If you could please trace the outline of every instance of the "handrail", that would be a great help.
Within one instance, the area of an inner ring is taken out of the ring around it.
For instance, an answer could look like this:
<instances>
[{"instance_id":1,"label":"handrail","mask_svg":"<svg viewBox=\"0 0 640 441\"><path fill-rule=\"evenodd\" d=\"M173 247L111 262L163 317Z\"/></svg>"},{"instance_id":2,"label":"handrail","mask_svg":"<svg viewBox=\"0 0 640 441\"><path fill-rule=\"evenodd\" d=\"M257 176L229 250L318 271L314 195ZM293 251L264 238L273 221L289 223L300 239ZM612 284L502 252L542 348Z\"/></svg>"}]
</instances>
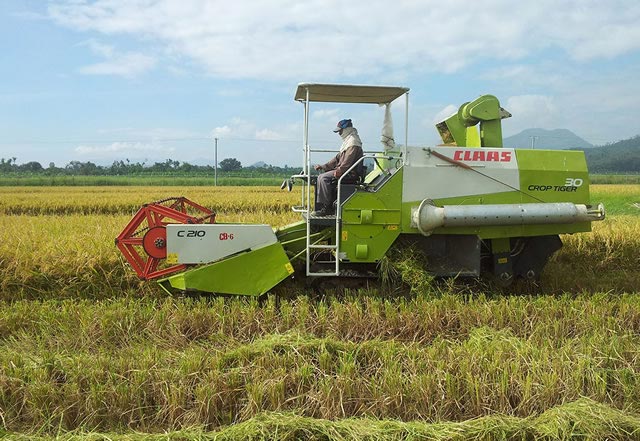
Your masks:
<instances>
[{"instance_id":1,"label":"handrail","mask_svg":"<svg viewBox=\"0 0 640 441\"><path fill-rule=\"evenodd\" d=\"M310 148L309 150L310 152L321 153L336 153L341 151L338 149L316 149ZM363 151L363 154L371 154L380 153L379 151Z\"/></svg>"},{"instance_id":2,"label":"handrail","mask_svg":"<svg viewBox=\"0 0 640 441\"><path fill-rule=\"evenodd\" d=\"M352 166L345 172L345 175L354 169L357 164L365 159L370 158L377 160L377 159L396 160L401 160L404 158L401 156L378 156L379 152L373 151L368 152L364 152L367 153L361 158ZM296 178L304 180L308 178L316 177L320 175L312 174L299 173L289 176L292 178Z\"/></svg>"}]
</instances>

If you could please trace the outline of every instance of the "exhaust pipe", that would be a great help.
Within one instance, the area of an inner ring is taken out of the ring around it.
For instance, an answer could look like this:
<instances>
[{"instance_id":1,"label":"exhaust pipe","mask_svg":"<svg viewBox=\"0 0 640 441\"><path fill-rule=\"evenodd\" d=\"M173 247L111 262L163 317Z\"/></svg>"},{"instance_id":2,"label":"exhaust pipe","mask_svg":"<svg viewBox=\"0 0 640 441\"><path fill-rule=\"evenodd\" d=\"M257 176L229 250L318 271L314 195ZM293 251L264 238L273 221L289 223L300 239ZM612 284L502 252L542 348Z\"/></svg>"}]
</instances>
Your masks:
<instances>
[{"instance_id":1,"label":"exhaust pipe","mask_svg":"<svg viewBox=\"0 0 640 441\"><path fill-rule=\"evenodd\" d=\"M480 226L532 225L549 224L565 224L583 222L599 221L605 219L605 210L602 202L594 208L583 204L574 204L569 202L561 203L496 204L480 205L465 205L436 207L431 199L424 199L418 207L412 207L411 222L411 227L416 228L425 236L430 236L435 228L443 227Z\"/></svg>"}]
</instances>

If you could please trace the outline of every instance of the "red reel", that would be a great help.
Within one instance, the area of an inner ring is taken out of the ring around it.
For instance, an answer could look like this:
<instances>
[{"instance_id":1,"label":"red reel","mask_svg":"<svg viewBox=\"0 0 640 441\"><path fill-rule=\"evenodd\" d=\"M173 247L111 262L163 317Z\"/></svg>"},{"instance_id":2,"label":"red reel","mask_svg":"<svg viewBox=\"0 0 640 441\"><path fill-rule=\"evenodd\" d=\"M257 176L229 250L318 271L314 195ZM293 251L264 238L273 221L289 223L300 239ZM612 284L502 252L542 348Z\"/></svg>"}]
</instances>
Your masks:
<instances>
[{"instance_id":1,"label":"red reel","mask_svg":"<svg viewBox=\"0 0 640 441\"><path fill-rule=\"evenodd\" d=\"M180 224L215 223L215 213L210 210L183 197L177 197L154 202L141 207L129 223L115 240L117 246L142 280L150 280L186 269L186 265L182 264L165 266L159 269L166 257L166 224Z\"/></svg>"}]
</instances>

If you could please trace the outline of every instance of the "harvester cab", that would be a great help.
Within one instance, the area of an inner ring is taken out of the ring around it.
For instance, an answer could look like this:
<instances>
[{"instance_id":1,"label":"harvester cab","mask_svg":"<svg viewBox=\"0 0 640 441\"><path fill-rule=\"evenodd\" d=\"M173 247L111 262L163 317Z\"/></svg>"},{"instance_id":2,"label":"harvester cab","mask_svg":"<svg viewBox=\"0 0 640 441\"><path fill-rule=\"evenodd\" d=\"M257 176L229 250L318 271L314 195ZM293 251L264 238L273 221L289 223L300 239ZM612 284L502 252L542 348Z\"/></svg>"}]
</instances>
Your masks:
<instances>
[{"instance_id":1,"label":"harvester cab","mask_svg":"<svg viewBox=\"0 0 640 441\"><path fill-rule=\"evenodd\" d=\"M376 272L369 264L378 262L397 234L380 230L398 231L399 225L399 192L390 189L391 193L377 191L402 167L403 154L405 157L408 133L408 87L319 84L302 83L298 86L294 99L302 104L304 113L303 164L301 174L292 176L292 180L302 182L300 204L291 209L302 214L304 221L279 230L279 234L291 235L298 230L299 247L305 245L298 253L304 256L306 277L334 277L348 274L352 276L368 277ZM364 155L337 179L335 191L335 214L328 216L315 216L314 212L316 208L316 178L313 174L312 164L319 154L337 154L337 150L312 147L309 142L309 123L310 107L313 102L348 104L364 104L385 106L385 121L382 132L383 152L364 150ZM395 145L390 110L391 103L403 97L405 106L405 142L400 150ZM374 169L359 183L347 183L345 178L367 159L372 159ZM373 220L374 206L387 207L386 198L395 196L397 201L384 215L387 220L382 221L383 211L376 211L377 219ZM356 244L355 240L349 241L349 233L354 239L358 235L371 239ZM366 194L367 201L351 205L347 201L360 198ZM370 248L382 253L378 258L369 258ZM359 271L349 262L358 262ZM357 254L353 244L359 246Z\"/></svg>"},{"instance_id":2,"label":"harvester cab","mask_svg":"<svg viewBox=\"0 0 640 441\"><path fill-rule=\"evenodd\" d=\"M299 222L275 229L267 225L229 224L215 223L215 213L184 198L175 198L144 205L115 241L117 245L142 279L157 279L166 290L199 291L208 293L259 296L293 275L295 266L308 277L377 277L377 266L394 244L399 242L420 248L426 259L425 268L435 276L478 276L489 273L506 285L516 278L537 279L549 257L563 245L558 235L591 231L591 222L605 219L604 206L590 203L589 177L583 152L503 148L501 119L511 116L493 95L485 95L462 105L457 112L435 125L444 143L436 146L408 146L409 88L401 87L345 85L303 83L298 86L294 99L302 104L304 123L302 170L282 185L291 189L294 183L300 184L300 203L291 208L302 216ZM372 104L385 106L385 115L382 132L383 151L370 151L364 145L364 156L359 161L371 160L374 169L358 183L343 183L344 174L337 180L335 216L314 216L316 177L311 166L315 155L336 152L311 147L309 141L309 120L311 105L317 102ZM405 105L404 144L395 146L389 105L398 98Z\"/></svg>"}]
</instances>

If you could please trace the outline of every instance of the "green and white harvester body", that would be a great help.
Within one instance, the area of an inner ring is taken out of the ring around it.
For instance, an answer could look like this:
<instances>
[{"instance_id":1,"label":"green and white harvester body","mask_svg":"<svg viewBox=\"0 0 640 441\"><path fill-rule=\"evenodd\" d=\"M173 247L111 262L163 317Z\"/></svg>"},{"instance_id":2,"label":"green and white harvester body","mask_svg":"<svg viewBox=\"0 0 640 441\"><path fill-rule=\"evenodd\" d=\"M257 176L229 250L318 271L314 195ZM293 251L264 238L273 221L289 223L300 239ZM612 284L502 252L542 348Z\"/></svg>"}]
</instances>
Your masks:
<instances>
[{"instance_id":1,"label":"green and white harvester body","mask_svg":"<svg viewBox=\"0 0 640 441\"><path fill-rule=\"evenodd\" d=\"M215 214L181 197L145 206L115 241L142 279L157 279L165 289L236 295L261 296L286 279L300 273L311 278L330 277L343 278L376 277L378 264L397 242L419 247L426 259L425 268L435 276L479 276L489 273L505 286L517 278L537 279L550 256L563 245L558 235L591 231L591 222L605 219L604 207L590 202L588 171L584 153L579 151L515 149L502 147L501 119L511 116L492 95L485 95L460 107L459 111L436 125L444 144L426 147L408 145L408 88L398 87L310 84L298 85L295 97L304 107L303 171L283 183L283 187L300 186L300 204L291 208L302 216L299 222L275 230L267 225L215 223ZM382 151L366 152L361 161L370 162L372 170L357 183L344 185L341 178L336 182L335 216L313 216L316 177L312 174L314 159L328 150L311 148L308 140L310 105L314 102L375 104L385 106ZM391 102L405 98L405 141L400 147L394 144L389 109ZM201 217L191 214L193 206Z\"/></svg>"}]
</instances>

